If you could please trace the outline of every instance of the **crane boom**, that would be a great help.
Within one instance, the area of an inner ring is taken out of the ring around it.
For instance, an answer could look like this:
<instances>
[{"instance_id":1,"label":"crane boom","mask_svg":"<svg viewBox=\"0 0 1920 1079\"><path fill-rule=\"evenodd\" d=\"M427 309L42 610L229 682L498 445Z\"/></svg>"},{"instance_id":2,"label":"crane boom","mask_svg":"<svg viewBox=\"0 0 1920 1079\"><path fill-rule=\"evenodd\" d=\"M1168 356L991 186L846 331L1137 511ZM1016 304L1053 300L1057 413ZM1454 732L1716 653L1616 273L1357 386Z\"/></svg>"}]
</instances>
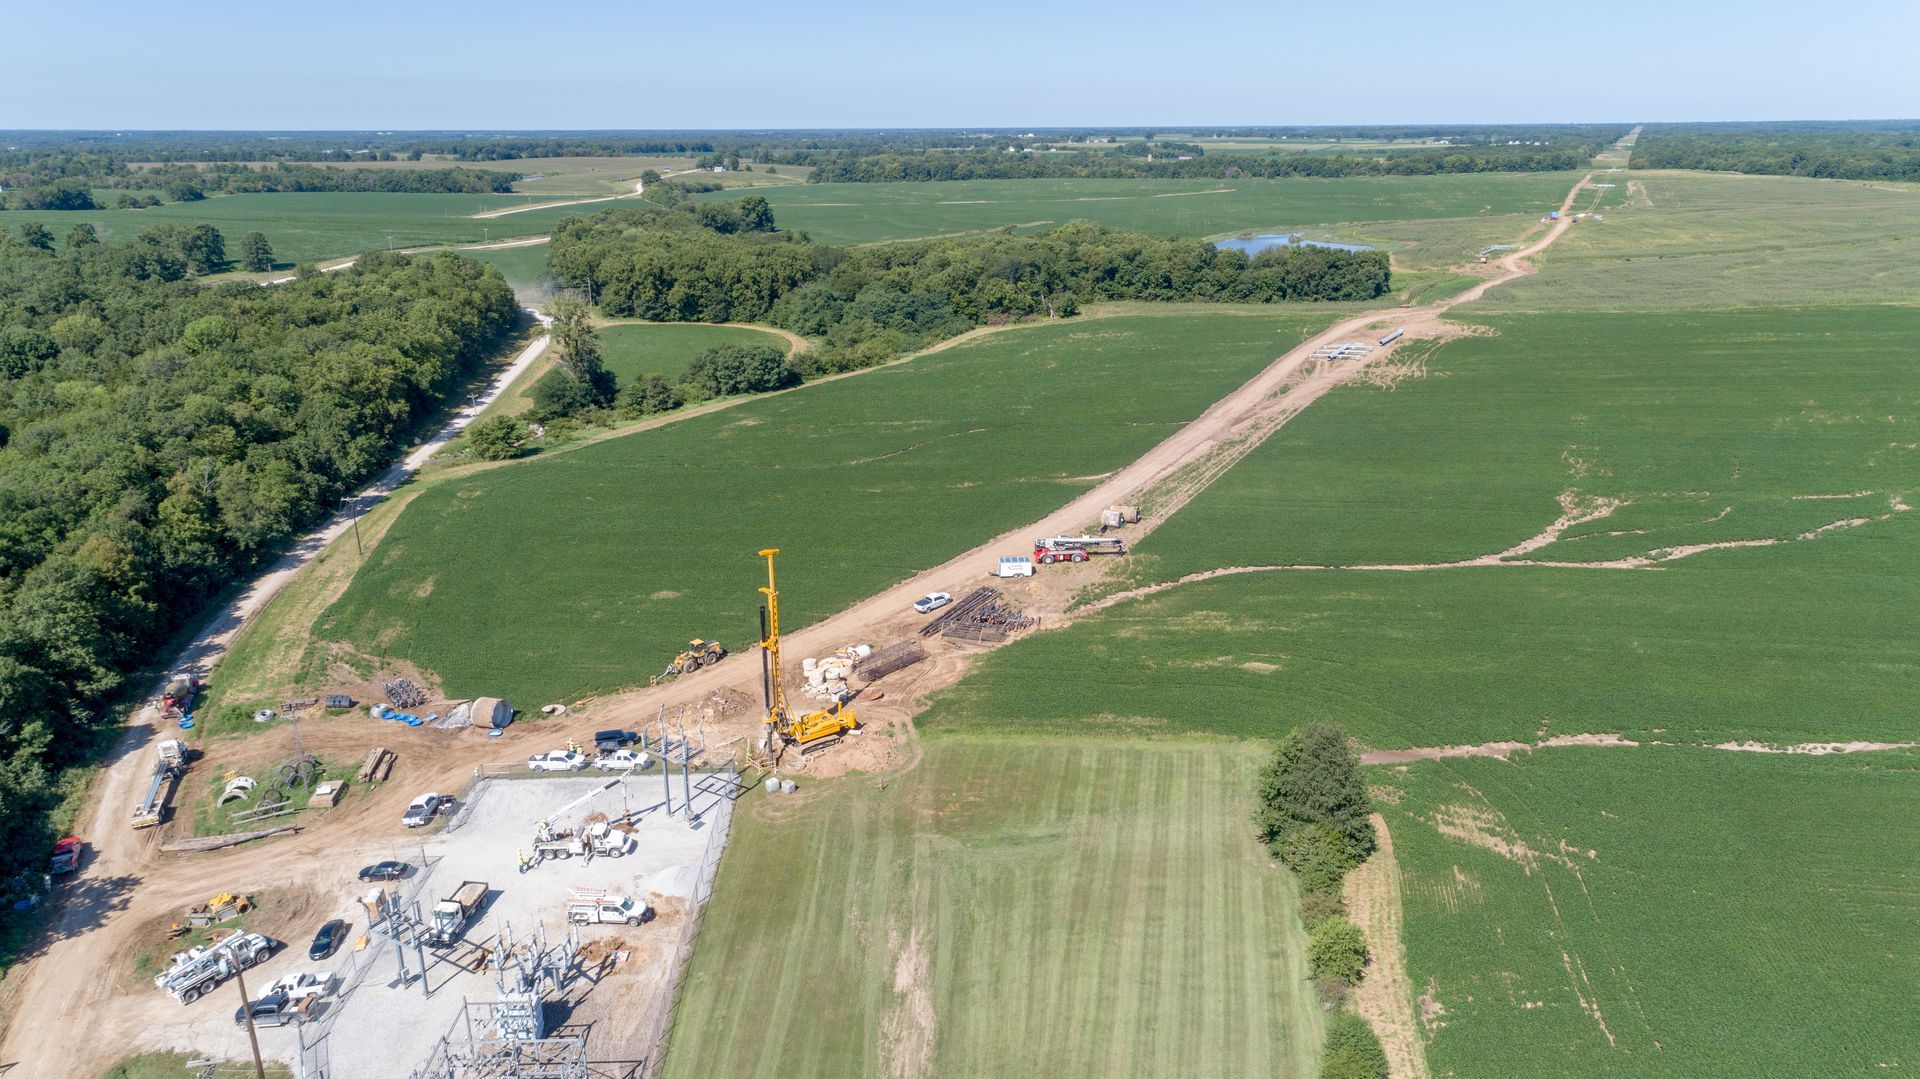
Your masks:
<instances>
[{"instance_id":1,"label":"crane boom","mask_svg":"<svg viewBox=\"0 0 1920 1079\"><path fill-rule=\"evenodd\" d=\"M599 786L553 811L538 823L536 830L536 841L544 842L552 838L552 825L555 820L585 805L619 784L621 779L617 777L609 780Z\"/></svg>"}]
</instances>

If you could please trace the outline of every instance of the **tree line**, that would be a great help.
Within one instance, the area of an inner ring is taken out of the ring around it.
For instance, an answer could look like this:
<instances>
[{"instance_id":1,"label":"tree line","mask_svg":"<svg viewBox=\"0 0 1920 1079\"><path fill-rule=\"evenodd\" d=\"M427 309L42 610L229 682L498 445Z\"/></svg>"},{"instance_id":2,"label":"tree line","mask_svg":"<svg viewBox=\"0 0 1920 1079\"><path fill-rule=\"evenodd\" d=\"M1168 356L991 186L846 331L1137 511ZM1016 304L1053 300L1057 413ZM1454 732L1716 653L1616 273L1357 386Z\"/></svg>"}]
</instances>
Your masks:
<instances>
[{"instance_id":1,"label":"tree line","mask_svg":"<svg viewBox=\"0 0 1920 1079\"><path fill-rule=\"evenodd\" d=\"M339 168L282 162L268 169L233 163L202 165L168 164L135 168L120 160L86 155L66 155L56 160L39 159L11 170L0 170L0 206L10 210L49 211L100 209L99 191L123 188L119 209L161 204L160 197L124 193L124 189L160 190L170 202L194 201L212 194L277 192L502 193L511 192L521 173L455 167L412 169Z\"/></svg>"},{"instance_id":2,"label":"tree line","mask_svg":"<svg viewBox=\"0 0 1920 1079\"><path fill-rule=\"evenodd\" d=\"M1823 178L1920 181L1920 121L1875 122L1743 123L1653 126L1643 133L1633 149L1630 167L1637 169L1684 169Z\"/></svg>"},{"instance_id":3,"label":"tree line","mask_svg":"<svg viewBox=\"0 0 1920 1079\"><path fill-rule=\"evenodd\" d=\"M178 280L191 275L202 276L231 270L234 261L228 257L224 234L206 222L192 227L163 222L143 230L133 243L109 247L98 257L112 262L120 274L138 279ZM17 238L0 226L0 249L12 244L49 252L56 250L55 233L39 221L30 221L20 224ZM271 244L262 232L250 232L241 241L240 265L250 271L266 271L274 267ZM69 229L63 241L67 249L86 248L101 244L96 230L91 223L79 223Z\"/></svg>"},{"instance_id":4,"label":"tree line","mask_svg":"<svg viewBox=\"0 0 1920 1079\"><path fill-rule=\"evenodd\" d=\"M807 182L930 182L981 179L1108 178L1210 179L1416 175L1497 172L1565 171L1585 168L1602 144L1583 142L1569 145L1391 150L1375 153L1229 153L1191 155L1191 151L1147 160L1142 150L1121 147L1105 150L1007 152L1004 148L892 153L864 155L841 154L817 163Z\"/></svg>"},{"instance_id":5,"label":"tree line","mask_svg":"<svg viewBox=\"0 0 1920 1079\"><path fill-rule=\"evenodd\" d=\"M610 316L664 321L765 322L824 341L796 361L809 376L870 366L976 326L1025 318L1070 316L1087 303L1126 300L1265 303L1300 300L1368 300L1390 289L1390 261L1384 252L1349 252L1313 247L1282 248L1251 257L1195 239L1162 237L1078 221L1035 235L997 234L854 249L817 244L801 233L777 231L764 199L753 195L731 204L704 203L676 210L621 208L559 222L550 245L549 272L561 285L580 290Z\"/></svg>"},{"instance_id":6,"label":"tree line","mask_svg":"<svg viewBox=\"0 0 1920 1079\"><path fill-rule=\"evenodd\" d=\"M61 771L88 761L118 727L112 709L169 636L201 619L211 598L337 506L341 496L378 471L446 394L497 348L518 319L512 292L492 266L454 256L365 255L350 271L308 275L278 287L199 284L170 245L205 233L187 229L127 243L27 244L0 229L0 891L14 899L43 869Z\"/></svg>"}]
</instances>

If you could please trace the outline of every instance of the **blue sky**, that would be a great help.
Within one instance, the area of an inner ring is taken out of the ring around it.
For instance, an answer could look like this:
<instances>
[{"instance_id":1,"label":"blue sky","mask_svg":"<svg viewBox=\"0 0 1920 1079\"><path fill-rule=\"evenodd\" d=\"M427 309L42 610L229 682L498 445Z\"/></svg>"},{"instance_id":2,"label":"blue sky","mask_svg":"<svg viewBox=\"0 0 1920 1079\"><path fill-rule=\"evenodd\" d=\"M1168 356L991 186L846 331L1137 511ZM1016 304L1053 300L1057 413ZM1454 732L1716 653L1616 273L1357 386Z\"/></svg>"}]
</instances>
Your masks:
<instances>
[{"instance_id":1,"label":"blue sky","mask_svg":"<svg viewBox=\"0 0 1920 1079\"><path fill-rule=\"evenodd\" d=\"M0 128L414 129L904 127L1879 118L1920 114L1920 19L1911 0L1559 4L1380 0L1166 3L977 0L965 3L784 2L555 4L334 0L173 5L100 0L79 7L3 0Z\"/></svg>"}]
</instances>

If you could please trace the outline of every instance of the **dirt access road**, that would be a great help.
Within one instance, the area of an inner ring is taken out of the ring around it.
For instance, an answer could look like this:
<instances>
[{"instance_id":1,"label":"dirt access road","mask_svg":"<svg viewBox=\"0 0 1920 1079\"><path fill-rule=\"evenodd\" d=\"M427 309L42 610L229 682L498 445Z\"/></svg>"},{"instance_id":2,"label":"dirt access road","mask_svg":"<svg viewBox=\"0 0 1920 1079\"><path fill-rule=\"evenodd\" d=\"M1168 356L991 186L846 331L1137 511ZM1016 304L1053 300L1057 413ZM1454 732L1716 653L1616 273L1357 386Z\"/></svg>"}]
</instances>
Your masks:
<instances>
[{"instance_id":1,"label":"dirt access road","mask_svg":"<svg viewBox=\"0 0 1920 1079\"><path fill-rule=\"evenodd\" d=\"M495 746L476 733L426 732L402 751L406 776L292 837L188 858L159 854L160 829L132 833L121 819L149 757L141 748L163 733L142 713L111 755L83 832L96 847L79 878L63 886L63 909L48 943L15 968L0 999L7 1026L0 1063L19 1061L18 1076L95 1073L137 1045L156 1044L153 1029L181 1022L181 1006L146 987L123 991L116 975L156 922L214 886L269 889L312 881L321 867L344 867L400 835L398 812L413 791L456 788L475 765L528 751L527 742ZM1033 536L1083 530L1107 505L1138 502L1153 492L1156 517L1128 530L1134 541L1313 401L1392 355L1394 348L1379 349L1366 360L1324 365L1312 353L1329 344L1358 339L1380 325L1402 328L1408 341L1450 333L1440 315L1534 269L1526 260L1547 248L1573 224L1567 214L1591 173L1570 189L1558 219L1537 240L1486 268L1490 276L1461 295L1416 308L1388 308L1346 319L1292 349L1186 426L1067 505L785 638L788 656L824 655L849 642L899 640L919 621L909 613L909 602L930 590L962 594L979 583L993 555L1029 549ZM611 725L639 726L666 704L697 703L720 691L758 702L758 663L731 661L664 686L601 699L583 714L540 723L539 738L554 742ZM295 571L472 417L464 413L435 441L417 451L340 516L309 538L209 625L173 668L208 669L237 631ZM987 647L941 644L928 661L885 680L885 700L859 705L865 722L909 719L921 697L964 676L968 655ZM866 737L822 755L809 770L869 769L912 740ZM1097 573L1097 565L1055 572L1026 597L1051 625L1062 624L1072 585ZM307 750L324 754L375 738L362 724L311 725L303 730ZM707 732L711 741L752 736L759 718L740 714ZM494 382L495 394L545 349L543 336ZM88 1015L84 1035L70 1023L75 1015Z\"/></svg>"}]
</instances>

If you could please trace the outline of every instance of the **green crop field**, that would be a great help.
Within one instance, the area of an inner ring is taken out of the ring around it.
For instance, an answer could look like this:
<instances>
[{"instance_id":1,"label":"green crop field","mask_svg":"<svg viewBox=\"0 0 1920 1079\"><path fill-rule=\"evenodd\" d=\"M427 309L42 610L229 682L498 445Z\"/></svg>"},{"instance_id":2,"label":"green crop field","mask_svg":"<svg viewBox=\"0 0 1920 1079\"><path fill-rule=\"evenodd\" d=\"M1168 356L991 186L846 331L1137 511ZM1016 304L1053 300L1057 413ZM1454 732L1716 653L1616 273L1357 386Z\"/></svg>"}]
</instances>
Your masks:
<instances>
[{"instance_id":1,"label":"green crop field","mask_svg":"<svg viewBox=\"0 0 1920 1079\"><path fill-rule=\"evenodd\" d=\"M319 639L348 641L372 656L404 658L437 673L455 696L487 692L539 703L644 682L691 636L717 637L736 649L756 637L756 549L783 547L783 609L795 629L1068 501L1102 475L1139 455L1340 312L1336 306L1299 309L1171 308L1160 314L1088 318L1013 330L912 361L433 486L419 493L315 631Z\"/></svg>"},{"instance_id":2,"label":"green crop field","mask_svg":"<svg viewBox=\"0 0 1920 1079\"><path fill-rule=\"evenodd\" d=\"M208 222L223 231L230 256L238 256L240 239L252 230L264 233L272 243L277 263L289 264L357 254L369 250L470 242L544 233L563 216L593 211L598 204L532 210L489 219L474 219L473 213L547 201L530 195L352 193L260 193L223 196L141 210L45 211L0 211L0 225L15 230L24 221L39 221L61 238L76 223L92 223L103 240L129 240L153 224L170 223L189 226Z\"/></svg>"},{"instance_id":3,"label":"green crop field","mask_svg":"<svg viewBox=\"0 0 1920 1079\"><path fill-rule=\"evenodd\" d=\"M1127 731L1277 737L1303 722L1332 717L1370 744L1393 747L1536 739L1541 733L1613 732L1674 742L1911 740L1913 689L1920 681L1920 642L1903 630L1920 600L1920 581L1908 570L1920 545L1920 514L1904 514L1875 535L1861 530L1813 543L1728 552L1649 571L1484 567L1421 572L1277 571L1218 578L1121 604L980 658L972 676L944 693L925 727L1096 733L1116 725Z\"/></svg>"},{"instance_id":4,"label":"green crop field","mask_svg":"<svg viewBox=\"0 0 1920 1079\"><path fill-rule=\"evenodd\" d=\"M1602 205L1605 221L1577 223L1542 259L1543 273L1490 292L1481 310L1520 311L1569 309L1650 310L1751 306L1913 302L1920 294L1920 185L1699 173L1626 171L1596 174L1596 182L1617 184Z\"/></svg>"},{"instance_id":5,"label":"green crop field","mask_svg":"<svg viewBox=\"0 0 1920 1079\"><path fill-rule=\"evenodd\" d=\"M1920 875L1910 854L1920 848L1920 753L1815 758L1644 748L1549 750L1513 761L1454 760L1374 770L1402 871L1409 982L1430 1006L1427 1054L1434 1075L1731 1076L1860 1076L1897 1074L1920 1057L1920 965L1912 930L1920 921Z\"/></svg>"},{"instance_id":6,"label":"green crop field","mask_svg":"<svg viewBox=\"0 0 1920 1079\"><path fill-rule=\"evenodd\" d=\"M1013 646L984 660L983 675L960 685L944 721L1075 728L1088 684L1126 686L1126 715L1145 727L1271 736L1309 718L1335 716L1378 745L1434 744L1574 731L1667 731L1674 740L1909 738L1903 701L1920 673L1920 650L1896 630L1920 595L1902 567L1920 550L1920 516L1896 508L1920 503L1920 384L1906 375L1917 311L1886 307L1746 311L1650 316L1583 314L1499 317L1495 336L1456 340L1426 358L1427 375L1386 390L1361 384L1337 390L1297 418L1141 542L1126 577L1136 585L1226 566L1428 565L1498 553L1542 532L1561 513L1560 494L1626 503L1534 552L1531 558L1591 564L1695 544L1774 540L1637 569L1478 567L1419 571L1280 569L1183 587Z\"/></svg>"},{"instance_id":7,"label":"green crop field","mask_svg":"<svg viewBox=\"0 0 1920 1079\"><path fill-rule=\"evenodd\" d=\"M516 247L492 249L465 249L461 254L495 265L524 303L545 299L552 286L547 274L548 244L540 243Z\"/></svg>"},{"instance_id":8,"label":"green crop field","mask_svg":"<svg viewBox=\"0 0 1920 1079\"><path fill-rule=\"evenodd\" d=\"M1652 314L1590 313L1497 317L1486 323L1494 335L1457 339L1418 359L1418 374L1387 390L1361 383L1337 389L1291 422L1141 543L1133 576L1142 583L1228 565L1429 563L1499 552L1543 531L1560 514L1559 495L1625 500L1625 505L1533 555L1537 558L1593 561L1686 544L1789 537L1836 521L1887 514L1896 497L1920 505L1920 382L1913 377L1912 343L1920 328L1920 308L1883 306Z\"/></svg>"},{"instance_id":9,"label":"green crop field","mask_svg":"<svg viewBox=\"0 0 1920 1079\"><path fill-rule=\"evenodd\" d=\"M1314 1076L1319 1052L1319 1011L1305 973L1303 940L1288 879L1246 835L1256 754L1236 747L1074 742L1007 745L963 739L931 741L917 769L881 790L863 777L820 782L795 800L743 803L675 1015L664 1074L840 1076L1185 1075Z\"/></svg>"},{"instance_id":10,"label":"green crop field","mask_svg":"<svg viewBox=\"0 0 1920 1079\"><path fill-rule=\"evenodd\" d=\"M747 327L682 324L617 323L600 328L605 364L623 386L648 374L658 374L674 379L683 375L689 363L701 353L716 347L769 345L787 351L787 341L777 335Z\"/></svg>"},{"instance_id":11,"label":"green crop field","mask_svg":"<svg viewBox=\"0 0 1920 1079\"><path fill-rule=\"evenodd\" d=\"M1524 215L1535 217L1559 206L1578 173L1536 173L1321 179L1199 180L1062 179L806 185L756 191L771 203L780 227L804 230L825 243L855 244L984 231L1010 226L1035 230L1077 219L1156 233L1205 236L1259 229L1302 229L1347 222L1387 222ZM1502 222L1480 246L1511 239L1511 222ZM729 199L734 193L712 193L700 198ZM1376 228L1363 234L1374 238L1383 230Z\"/></svg>"}]
</instances>

